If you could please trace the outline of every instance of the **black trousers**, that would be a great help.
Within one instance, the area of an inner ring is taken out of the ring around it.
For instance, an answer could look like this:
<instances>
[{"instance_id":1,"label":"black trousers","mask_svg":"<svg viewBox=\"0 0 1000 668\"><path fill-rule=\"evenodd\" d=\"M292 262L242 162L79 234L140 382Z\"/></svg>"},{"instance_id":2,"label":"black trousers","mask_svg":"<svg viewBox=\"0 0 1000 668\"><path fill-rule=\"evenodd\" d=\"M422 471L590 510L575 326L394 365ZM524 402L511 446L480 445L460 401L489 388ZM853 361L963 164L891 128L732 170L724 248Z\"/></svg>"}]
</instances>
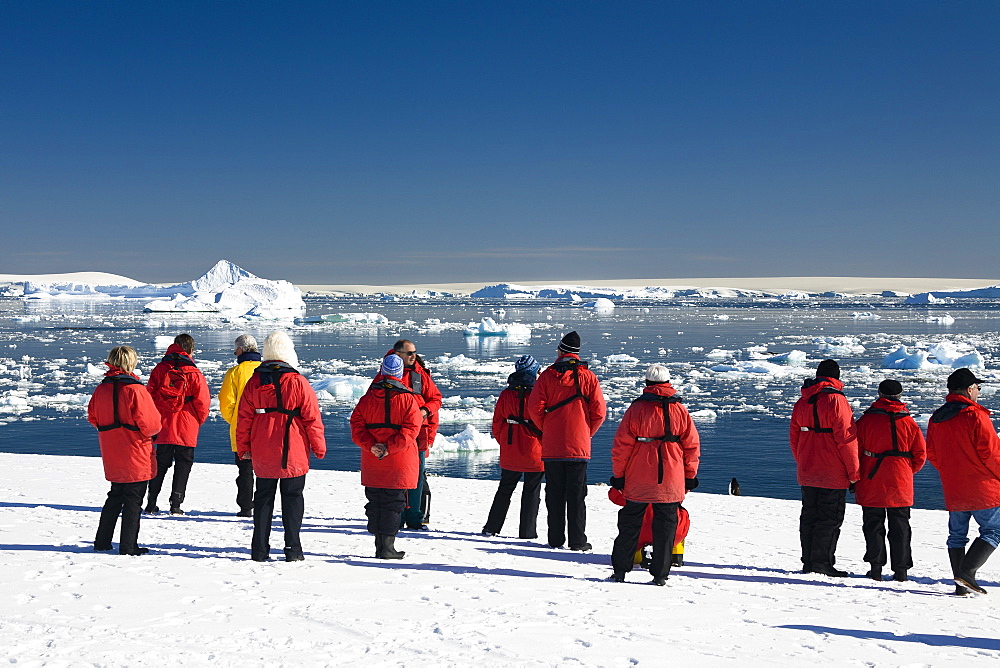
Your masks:
<instances>
[{"instance_id":1,"label":"black trousers","mask_svg":"<svg viewBox=\"0 0 1000 668\"><path fill-rule=\"evenodd\" d=\"M863 560L873 565L881 567L887 563L886 544L886 520L888 520L888 541L891 558L891 569L896 572L909 570L912 566L910 515L910 507L887 508L862 507L863 524L862 528L866 543L866 552Z\"/></svg>"},{"instance_id":2,"label":"black trousers","mask_svg":"<svg viewBox=\"0 0 1000 668\"><path fill-rule=\"evenodd\" d=\"M284 532L285 555L302 555L302 549L299 536L304 513L304 498L303 493L306 475L279 479L256 478L256 491L253 498L253 513L254 527L251 548L251 557L257 559L266 558L270 551L270 537L276 491L280 485L281 501L281 515Z\"/></svg>"},{"instance_id":3,"label":"black trousers","mask_svg":"<svg viewBox=\"0 0 1000 668\"><path fill-rule=\"evenodd\" d=\"M133 553L137 547L143 498L146 492L148 481L128 483L111 483L111 488L101 512L100 520L94 543L95 550L111 550L114 531L120 514L122 518L119 552L123 554Z\"/></svg>"},{"instance_id":4,"label":"black trousers","mask_svg":"<svg viewBox=\"0 0 1000 668\"><path fill-rule=\"evenodd\" d=\"M819 567L835 565L835 553L845 512L847 489L831 489L801 486L802 507L800 518L800 537L803 565Z\"/></svg>"},{"instance_id":5,"label":"black trousers","mask_svg":"<svg viewBox=\"0 0 1000 668\"><path fill-rule=\"evenodd\" d=\"M368 532L378 535L396 536L400 528L400 518L406 505L408 490L400 489L374 488L365 486L366 502L365 511L368 522L367 527Z\"/></svg>"},{"instance_id":6,"label":"black trousers","mask_svg":"<svg viewBox=\"0 0 1000 668\"><path fill-rule=\"evenodd\" d=\"M614 541L612 553L612 568L617 573L626 573L631 571L647 506L652 505L653 509L652 534L652 562L649 571L654 578L666 578L670 572L672 548L674 544L678 520L678 508L681 503L642 503L627 500L625 506L618 512L618 535Z\"/></svg>"},{"instance_id":7,"label":"black trousers","mask_svg":"<svg viewBox=\"0 0 1000 668\"><path fill-rule=\"evenodd\" d=\"M252 511L253 507L253 497L254 477L251 459L240 459L238 454L234 453L234 459L238 469L238 475L236 479L237 491L236 501L238 506L241 511Z\"/></svg>"},{"instance_id":8,"label":"black trousers","mask_svg":"<svg viewBox=\"0 0 1000 668\"><path fill-rule=\"evenodd\" d=\"M505 520L514 491L523 474L524 480L521 496L519 538L526 539L532 539L537 538L537 515L539 510L541 485L545 472L523 472L501 469L501 478L486 523L483 530L490 533L499 533Z\"/></svg>"},{"instance_id":9,"label":"black trousers","mask_svg":"<svg viewBox=\"0 0 1000 668\"><path fill-rule=\"evenodd\" d=\"M176 466L172 481L172 488L169 502L171 507L179 507L183 503L190 472L194 462L194 447L169 444L158 444L156 448L157 474L155 478L149 482L148 505L155 506L167 472L175 461Z\"/></svg>"},{"instance_id":10,"label":"black trousers","mask_svg":"<svg viewBox=\"0 0 1000 668\"><path fill-rule=\"evenodd\" d=\"M571 548L584 546L587 542L586 529L586 511L585 500L587 493L587 460L575 460L571 461L545 461L545 499L548 518L548 544L553 547L560 547L566 543L567 521L569 544Z\"/></svg>"}]
</instances>

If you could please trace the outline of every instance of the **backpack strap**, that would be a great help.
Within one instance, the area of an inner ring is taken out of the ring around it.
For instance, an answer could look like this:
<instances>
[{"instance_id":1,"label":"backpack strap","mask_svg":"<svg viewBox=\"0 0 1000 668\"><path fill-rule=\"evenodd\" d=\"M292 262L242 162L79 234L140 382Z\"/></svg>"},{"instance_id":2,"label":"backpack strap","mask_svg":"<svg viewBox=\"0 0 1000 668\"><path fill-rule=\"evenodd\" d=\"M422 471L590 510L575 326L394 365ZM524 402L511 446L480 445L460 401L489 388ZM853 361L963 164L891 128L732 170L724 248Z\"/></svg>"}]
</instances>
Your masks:
<instances>
[{"instance_id":1,"label":"backpack strap","mask_svg":"<svg viewBox=\"0 0 1000 668\"><path fill-rule=\"evenodd\" d=\"M392 429L398 431L402 429L402 425L391 422L391 397L393 392L404 394L417 394L412 390L404 386L397 381L386 379L374 384L373 386L384 390L384 422L380 423L366 423L365 427L369 429L386 428Z\"/></svg>"},{"instance_id":2,"label":"backpack strap","mask_svg":"<svg viewBox=\"0 0 1000 668\"><path fill-rule=\"evenodd\" d=\"M676 395L667 397L651 393L643 392L632 404L641 401L658 403L661 407L664 425L663 435L656 437L636 437L637 441L643 443L657 443L658 476L657 484L662 484L664 473L664 457L663 448L667 442L680 443L680 437L672 432L668 406L673 403L681 403L682 399Z\"/></svg>"},{"instance_id":3,"label":"backpack strap","mask_svg":"<svg viewBox=\"0 0 1000 668\"><path fill-rule=\"evenodd\" d=\"M552 405L544 409L545 413L549 413L569 404L578 399L582 400L586 403L590 403L590 398L582 393L580 384L579 373L580 368L587 369L588 365L586 361L574 359L573 357L558 361L550 367L559 373L568 371L572 371L575 388L575 394Z\"/></svg>"},{"instance_id":4,"label":"backpack strap","mask_svg":"<svg viewBox=\"0 0 1000 668\"><path fill-rule=\"evenodd\" d=\"M894 456L912 459L912 452L898 449L898 437L896 421L911 415L906 411L894 412L879 408L870 408L864 412L870 414L887 415L890 419L891 438L892 448L889 450L877 453L873 453L866 450L862 450L862 455L875 458L876 462L874 467L867 477L869 480L873 479L881 466L885 458Z\"/></svg>"},{"instance_id":5,"label":"backpack strap","mask_svg":"<svg viewBox=\"0 0 1000 668\"><path fill-rule=\"evenodd\" d=\"M271 384L274 388L277 407L259 408L255 410L257 414L279 413L287 416L283 435L282 458L282 469L287 469L290 446L290 430L294 418L302 416L299 408L289 409L284 406L280 378L287 373L296 374L300 373L290 366L282 363L271 362L260 366L254 371L260 375L261 384Z\"/></svg>"},{"instance_id":6,"label":"backpack strap","mask_svg":"<svg viewBox=\"0 0 1000 668\"><path fill-rule=\"evenodd\" d=\"M542 431L534 424L532 420L525 415L525 406L527 397L530 392L531 388L519 385L510 388L518 395L518 413L515 415L508 415L506 419L507 424L512 425L521 425L530 432L534 437L542 437ZM509 427L507 433L507 444L511 446L513 439L513 428Z\"/></svg>"},{"instance_id":7,"label":"backpack strap","mask_svg":"<svg viewBox=\"0 0 1000 668\"><path fill-rule=\"evenodd\" d=\"M127 374L121 374L114 376L107 376L100 383L105 384L110 383L113 388L113 413L114 421L108 425L101 425L97 426L98 432L104 432L120 428L122 428L132 431L139 432L140 430L138 426L131 424L122 423L119 414L119 390L122 385L135 384L142 384L142 382Z\"/></svg>"},{"instance_id":8,"label":"backpack strap","mask_svg":"<svg viewBox=\"0 0 1000 668\"><path fill-rule=\"evenodd\" d=\"M842 391L829 387L827 387L814 394L808 399L808 403L812 405L814 422L812 427L800 426L801 431L811 431L817 433L833 433L833 429L828 427L826 428L820 426L820 422L818 412L817 402L820 395L825 394L829 395L834 394L845 396Z\"/></svg>"},{"instance_id":9,"label":"backpack strap","mask_svg":"<svg viewBox=\"0 0 1000 668\"><path fill-rule=\"evenodd\" d=\"M178 370L182 367L192 367L197 368L195 362L185 355L178 353L168 353L162 359L162 361L171 364L174 370ZM186 395L184 398L184 403L188 403L194 400L194 395Z\"/></svg>"}]
</instances>

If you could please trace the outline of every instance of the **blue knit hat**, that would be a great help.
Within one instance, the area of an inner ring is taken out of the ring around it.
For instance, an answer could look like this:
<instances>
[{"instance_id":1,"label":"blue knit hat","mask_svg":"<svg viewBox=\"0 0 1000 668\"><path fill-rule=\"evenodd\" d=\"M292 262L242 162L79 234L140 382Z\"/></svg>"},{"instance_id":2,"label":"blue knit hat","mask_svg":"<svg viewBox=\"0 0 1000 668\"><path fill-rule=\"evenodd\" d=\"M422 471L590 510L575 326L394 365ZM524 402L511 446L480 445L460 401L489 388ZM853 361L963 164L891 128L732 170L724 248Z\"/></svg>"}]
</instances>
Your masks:
<instances>
[{"instance_id":1,"label":"blue knit hat","mask_svg":"<svg viewBox=\"0 0 1000 668\"><path fill-rule=\"evenodd\" d=\"M398 379L402 377L403 368L404 366L401 357L395 354L390 354L385 357L381 365L380 372L383 375L394 377Z\"/></svg>"},{"instance_id":2,"label":"blue knit hat","mask_svg":"<svg viewBox=\"0 0 1000 668\"><path fill-rule=\"evenodd\" d=\"M534 357L529 354L521 356L515 363L515 371L525 371L533 375L537 375L541 365L536 361Z\"/></svg>"}]
</instances>

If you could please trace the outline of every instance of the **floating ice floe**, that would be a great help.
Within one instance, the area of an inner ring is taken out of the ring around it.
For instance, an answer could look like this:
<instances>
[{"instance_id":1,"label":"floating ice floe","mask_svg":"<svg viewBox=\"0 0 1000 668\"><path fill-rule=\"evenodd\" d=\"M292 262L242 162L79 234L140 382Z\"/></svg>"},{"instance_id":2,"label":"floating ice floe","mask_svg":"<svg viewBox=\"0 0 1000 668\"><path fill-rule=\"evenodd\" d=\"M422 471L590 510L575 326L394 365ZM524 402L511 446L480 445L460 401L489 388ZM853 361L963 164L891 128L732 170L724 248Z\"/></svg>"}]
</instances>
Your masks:
<instances>
[{"instance_id":1,"label":"floating ice floe","mask_svg":"<svg viewBox=\"0 0 1000 668\"><path fill-rule=\"evenodd\" d=\"M640 361L639 359L626 354L613 354L604 359L607 364L630 366L638 364Z\"/></svg>"},{"instance_id":2,"label":"floating ice floe","mask_svg":"<svg viewBox=\"0 0 1000 668\"><path fill-rule=\"evenodd\" d=\"M308 324L319 323L340 323L364 325L386 325L390 322L386 316L376 313L338 313L334 314L325 314L295 318L295 322Z\"/></svg>"},{"instance_id":3,"label":"floating ice floe","mask_svg":"<svg viewBox=\"0 0 1000 668\"><path fill-rule=\"evenodd\" d=\"M289 312L301 312L305 309L300 290L288 281L262 279L226 260L220 260L209 272L189 284L190 288L177 292L170 298L151 301L145 305L145 310L153 312L203 312L268 319L276 319L289 316Z\"/></svg>"},{"instance_id":4,"label":"floating ice floe","mask_svg":"<svg viewBox=\"0 0 1000 668\"><path fill-rule=\"evenodd\" d=\"M928 316L925 321L929 323L933 323L945 325L950 325L955 323L955 318L951 316L946 314L941 316Z\"/></svg>"},{"instance_id":5,"label":"floating ice floe","mask_svg":"<svg viewBox=\"0 0 1000 668\"><path fill-rule=\"evenodd\" d=\"M447 408L443 407L439 409L438 418L440 424L449 424L460 423L472 421L479 422L491 422L493 417L492 412L476 406L456 408Z\"/></svg>"},{"instance_id":6,"label":"floating ice floe","mask_svg":"<svg viewBox=\"0 0 1000 668\"><path fill-rule=\"evenodd\" d=\"M315 374L309 378L310 384L322 401L347 401L359 398L366 392L371 384L372 379L360 376L332 374Z\"/></svg>"},{"instance_id":7,"label":"floating ice floe","mask_svg":"<svg viewBox=\"0 0 1000 668\"><path fill-rule=\"evenodd\" d=\"M859 320L876 320L881 319L881 316L870 312L853 312L853 318Z\"/></svg>"},{"instance_id":8,"label":"floating ice floe","mask_svg":"<svg viewBox=\"0 0 1000 668\"><path fill-rule=\"evenodd\" d=\"M689 412L691 417L691 418L698 421L714 421L717 419L717 415L716 411L707 408Z\"/></svg>"},{"instance_id":9,"label":"floating ice floe","mask_svg":"<svg viewBox=\"0 0 1000 668\"><path fill-rule=\"evenodd\" d=\"M497 323L492 317L483 317L480 323L471 323L465 328L463 332L465 336L494 337L505 337L509 339L525 340L530 339L532 329L528 326L520 323Z\"/></svg>"},{"instance_id":10,"label":"floating ice floe","mask_svg":"<svg viewBox=\"0 0 1000 668\"><path fill-rule=\"evenodd\" d=\"M730 364L721 364L711 367L712 371L737 377L751 375L769 375L777 377L796 376L802 373L801 368L775 364L768 361L756 360L749 360L745 361L737 361Z\"/></svg>"},{"instance_id":11,"label":"floating ice floe","mask_svg":"<svg viewBox=\"0 0 1000 668\"><path fill-rule=\"evenodd\" d=\"M897 349L883 358L881 367L889 369L922 369L976 367L983 368L985 364L982 355L972 346L947 342L940 342L930 346L926 351L917 349L912 352L904 345L900 345Z\"/></svg>"},{"instance_id":12,"label":"floating ice floe","mask_svg":"<svg viewBox=\"0 0 1000 668\"><path fill-rule=\"evenodd\" d=\"M812 341L816 346L817 351L829 355L858 355L865 352L865 348L856 337L842 336L840 337L824 337L816 338Z\"/></svg>"},{"instance_id":13,"label":"floating ice floe","mask_svg":"<svg viewBox=\"0 0 1000 668\"><path fill-rule=\"evenodd\" d=\"M471 423L461 432L453 436L445 436L438 434L433 445L433 451L438 452L464 452L493 451L499 449L499 443L490 435L479 432Z\"/></svg>"},{"instance_id":14,"label":"floating ice floe","mask_svg":"<svg viewBox=\"0 0 1000 668\"><path fill-rule=\"evenodd\" d=\"M443 355L433 359L429 362L435 372L439 371L453 373L484 374L499 374L508 375L514 371L513 363L501 362L483 362L466 356L462 354L452 355Z\"/></svg>"},{"instance_id":15,"label":"floating ice floe","mask_svg":"<svg viewBox=\"0 0 1000 668\"><path fill-rule=\"evenodd\" d=\"M609 313L615 311L615 304L609 299L601 297L594 301L583 304L583 308L590 308L600 313Z\"/></svg>"},{"instance_id":16,"label":"floating ice floe","mask_svg":"<svg viewBox=\"0 0 1000 668\"><path fill-rule=\"evenodd\" d=\"M721 349L715 348L705 355L709 359L726 359L734 357L738 351L734 350Z\"/></svg>"},{"instance_id":17,"label":"floating ice floe","mask_svg":"<svg viewBox=\"0 0 1000 668\"><path fill-rule=\"evenodd\" d=\"M793 350L788 352L773 355L768 357L767 361L771 363L790 366L804 366L806 362L806 353L799 350Z\"/></svg>"}]
</instances>

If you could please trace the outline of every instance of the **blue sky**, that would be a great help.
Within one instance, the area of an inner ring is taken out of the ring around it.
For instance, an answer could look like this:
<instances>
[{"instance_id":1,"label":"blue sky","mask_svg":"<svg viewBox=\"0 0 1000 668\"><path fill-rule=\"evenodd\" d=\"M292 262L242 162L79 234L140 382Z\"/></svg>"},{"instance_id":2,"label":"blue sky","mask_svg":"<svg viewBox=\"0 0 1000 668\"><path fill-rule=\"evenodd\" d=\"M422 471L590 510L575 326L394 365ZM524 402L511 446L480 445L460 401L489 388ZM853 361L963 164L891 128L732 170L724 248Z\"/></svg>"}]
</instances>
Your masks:
<instances>
[{"instance_id":1,"label":"blue sky","mask_svg":"<svg viewBox=\"0 0 1000 668\"><path fill-rule=\"evenodd\" d=\"M103 270L154 282L192 279L225 257L262 276L304 283L367 283L810 275L993 277L1000 233L1000 2L956 2L66 2L0 1L0 221L7 241L0 250L0 274Z\"/></svg>"}]
</instances>

